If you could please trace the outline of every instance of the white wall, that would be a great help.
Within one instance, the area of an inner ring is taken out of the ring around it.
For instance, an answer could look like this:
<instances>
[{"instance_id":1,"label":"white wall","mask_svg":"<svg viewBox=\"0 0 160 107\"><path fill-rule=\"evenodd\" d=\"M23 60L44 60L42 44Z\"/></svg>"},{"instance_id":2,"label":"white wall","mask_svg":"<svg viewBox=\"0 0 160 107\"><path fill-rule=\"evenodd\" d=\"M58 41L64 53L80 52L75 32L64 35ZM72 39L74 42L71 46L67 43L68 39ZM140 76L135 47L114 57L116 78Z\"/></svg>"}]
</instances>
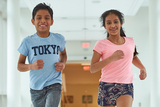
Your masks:
<instances>
[{"instance_id":1,"label":"white wall","mask_svg":"<svg viewBox=\"0 0 160 107\"><path fill-rule=\"evenodd\" d=\"M1 0L0 0L1 4L0 5L0 107L6 107L7 103L6 101L7 99L6 93L7 93L6 91L7 87L6 82L7 84L7 66L6 68L7 62L7 33L6 31L7 27L6 14L5 12L7 11L3 11L4 8L4 10L6 9L5 4L5 2Z\"/></svg>"}]
</instances>

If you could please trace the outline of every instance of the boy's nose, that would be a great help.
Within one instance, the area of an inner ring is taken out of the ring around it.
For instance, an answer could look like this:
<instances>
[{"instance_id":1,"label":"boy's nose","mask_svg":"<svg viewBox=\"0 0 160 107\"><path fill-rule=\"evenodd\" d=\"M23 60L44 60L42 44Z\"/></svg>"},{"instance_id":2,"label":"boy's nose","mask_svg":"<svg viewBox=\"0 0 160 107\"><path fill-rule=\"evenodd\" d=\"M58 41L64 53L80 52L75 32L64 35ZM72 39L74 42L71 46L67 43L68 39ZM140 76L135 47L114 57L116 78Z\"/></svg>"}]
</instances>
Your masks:
<instances>
[{"instance_id":1,"label":"boy's nose","mask_svg":"<svg viewBox=\"0 0 160 107\"><path fill-rule=\"evenodd\" d=\"M42 17L41 22L45 22L45 18L44 20Z\"/></svg>"}]
</instances>

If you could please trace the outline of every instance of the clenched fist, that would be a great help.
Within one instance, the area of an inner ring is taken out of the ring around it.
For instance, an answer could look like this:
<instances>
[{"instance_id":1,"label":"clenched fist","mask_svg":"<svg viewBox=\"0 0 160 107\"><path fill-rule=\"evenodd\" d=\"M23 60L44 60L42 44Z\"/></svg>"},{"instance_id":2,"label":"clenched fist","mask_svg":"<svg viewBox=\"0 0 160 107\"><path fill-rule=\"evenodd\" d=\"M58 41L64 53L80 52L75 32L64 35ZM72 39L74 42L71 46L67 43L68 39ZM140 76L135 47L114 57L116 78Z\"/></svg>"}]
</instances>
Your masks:
<instances>
[{"instance_id":1,"label":"clenched fist","mask_svg":"<svg viewBox=\"0 0 160 107\"><path fill-rule=\"evenodd\" d=\"M58 63L55 63L56 70L57 72L61 72L65 67L65 64L61 62L56 62Z\"/></svg>"},{"instance_id":2,"label":"clenched fist","mask_svg":"<svg viewBox=\"0 0 160 107\"><path fill-rule=\"evenodd\" d=\"M116 60L123 59L124 58L124 54L122 50L119 50L115 51L112 55L112 57L113 61L118 61Z\"/></svg>"},{"instance_id":3,"label":"clenched fist","mask_svg":"<svg viewBox=\"0 0 160 107\"><path fill-rule=\"evenodd\" d=\"M145 69L141 69L140 72L139 78L142 80L144 80L147 76L146 70Z\"/></svg>"},{"instance_id":4,"label":"clenched fist","mask_svg":"<svg viewBox=\"0 0 160 107\"><path fill-rule=\"evenodd\" d=\"M31 70L39 70L43 68L44 64L43 60L41 59L39 60L38 60L31 64Z\"/></svg>"}]
</instances>

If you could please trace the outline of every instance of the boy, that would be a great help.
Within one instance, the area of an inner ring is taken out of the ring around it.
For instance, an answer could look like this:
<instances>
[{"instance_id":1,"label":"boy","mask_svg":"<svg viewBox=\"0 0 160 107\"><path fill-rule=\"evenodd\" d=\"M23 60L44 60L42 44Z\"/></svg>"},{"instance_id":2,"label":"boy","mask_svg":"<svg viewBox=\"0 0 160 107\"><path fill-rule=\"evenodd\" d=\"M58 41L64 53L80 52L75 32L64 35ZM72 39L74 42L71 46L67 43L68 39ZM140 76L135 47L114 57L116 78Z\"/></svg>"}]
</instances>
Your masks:
<instances>
[{"instance_id":1,"label":"boy","mask_svg":"<svg viewBox=\"0 0 160 107\"><path fill-rule=\"evenodd\" d=\"M18 70L21 72L25 72L29 70L30 70L30 87L31 99L34 106L35 107L58 107L61 96L61 85L62 81L61 76L61 72L65 67L65 65L67 58L65 47L66 42L63 36L59 34L49 32L50 28L50 27L53 23L53 12L51 8L47 5L44 3L40 3L33 9L31 22L35 27L37 31L36 33L32 35L25 38L24 39L21 44L18 50L20 53L18 64ZM25 62L27 55L28 57L29 64L25 64Z\"/></svg>"}]
</instances>

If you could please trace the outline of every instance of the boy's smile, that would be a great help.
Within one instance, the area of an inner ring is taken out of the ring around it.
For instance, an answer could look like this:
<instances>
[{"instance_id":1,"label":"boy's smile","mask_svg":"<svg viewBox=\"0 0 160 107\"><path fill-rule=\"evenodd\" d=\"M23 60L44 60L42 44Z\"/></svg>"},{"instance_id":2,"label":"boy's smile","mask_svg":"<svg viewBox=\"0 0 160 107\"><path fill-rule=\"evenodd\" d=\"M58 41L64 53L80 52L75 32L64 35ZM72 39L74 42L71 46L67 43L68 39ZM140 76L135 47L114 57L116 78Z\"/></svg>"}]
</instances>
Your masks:
<instances>
[{"instance_id":1,"label":"boy's smile","mask_svg":"<svg viewBox=\"0 0 160 107\"><path fill-rule=\"evenodd\" d=\"M49 10L38 10L34 18L34 19L31 20L33 25L35 25L37 31L37 35L43 37L48 37L49 35L50 26L53 24L53 20L52 20L50 15L48 11Z\"/></svg>"}]
</instances>

